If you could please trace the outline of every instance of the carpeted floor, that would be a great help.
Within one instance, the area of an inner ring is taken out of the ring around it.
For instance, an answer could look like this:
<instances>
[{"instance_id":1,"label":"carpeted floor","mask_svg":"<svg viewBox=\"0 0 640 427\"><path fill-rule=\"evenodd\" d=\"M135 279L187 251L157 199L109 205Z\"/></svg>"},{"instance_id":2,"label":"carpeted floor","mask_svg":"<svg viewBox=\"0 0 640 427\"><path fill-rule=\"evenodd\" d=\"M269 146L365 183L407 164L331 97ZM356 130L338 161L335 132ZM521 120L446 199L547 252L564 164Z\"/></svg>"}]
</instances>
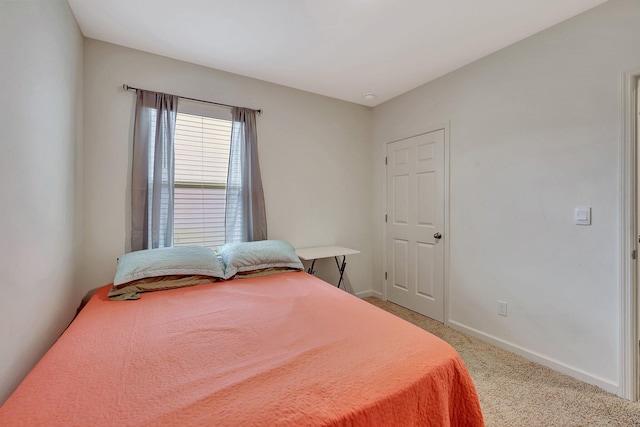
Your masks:
<instances>
[{"instance_id":1,"label":"carpeted floor","mask_svg":"<svg viewBox=\"0 0 640 427\"><path fill-rule=\"evenodd\" d=\"M528 427L557 426L570 427L603 426L640 427L640 402L631 402L531 361L448 327L443 324L399 306L373 297L367 297L366 301L400 317L430 332L448 342L458 351L465 363L476 385L487 427Z\"/></svg>"}]
</instances>

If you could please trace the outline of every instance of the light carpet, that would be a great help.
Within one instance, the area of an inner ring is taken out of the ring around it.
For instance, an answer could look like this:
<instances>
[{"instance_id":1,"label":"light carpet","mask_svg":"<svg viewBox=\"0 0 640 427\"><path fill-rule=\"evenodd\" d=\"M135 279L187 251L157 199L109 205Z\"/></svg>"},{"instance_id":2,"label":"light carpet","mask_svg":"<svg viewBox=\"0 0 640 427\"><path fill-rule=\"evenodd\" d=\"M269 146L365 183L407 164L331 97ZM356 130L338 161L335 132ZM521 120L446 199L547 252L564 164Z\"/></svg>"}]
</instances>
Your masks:
<instances>
[{"instance_id":1,"label":"light carpet","mask_svg":"<svg viewBox=\"0 0 640 427\"><path fill-rule=\"evenodd\" d=\"M406 320L450 343L462 357L475 383L487 427L518 426L528 427L557 426L577 427L601 426L640 427L640 403L623 399L594 386L585 383L448 327L441 323L389 302L369 296L366 301Z\"/></svg>"}]
</instances>

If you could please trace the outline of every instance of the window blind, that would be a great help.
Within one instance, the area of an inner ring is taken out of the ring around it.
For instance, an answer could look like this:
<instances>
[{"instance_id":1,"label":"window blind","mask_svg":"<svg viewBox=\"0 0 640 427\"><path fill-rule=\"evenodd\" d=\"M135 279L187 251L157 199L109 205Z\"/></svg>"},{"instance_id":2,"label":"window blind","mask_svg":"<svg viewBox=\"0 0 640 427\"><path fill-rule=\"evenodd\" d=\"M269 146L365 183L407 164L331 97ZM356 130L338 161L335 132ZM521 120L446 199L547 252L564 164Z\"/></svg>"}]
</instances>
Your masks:
<instances>
[{"instance_id":1,"label":"window blind","mask_svg":"<svg viewBox=\"0 0 640 427\"><path fill-rule=\"evenodd\" d=\"M175 157L174 198L174 246L193 245L207 246L214 249L225 243L225 215L226 185L232 122L227 120L185 113L177 113L174 147Z\"/></svg>"}]
</instances>

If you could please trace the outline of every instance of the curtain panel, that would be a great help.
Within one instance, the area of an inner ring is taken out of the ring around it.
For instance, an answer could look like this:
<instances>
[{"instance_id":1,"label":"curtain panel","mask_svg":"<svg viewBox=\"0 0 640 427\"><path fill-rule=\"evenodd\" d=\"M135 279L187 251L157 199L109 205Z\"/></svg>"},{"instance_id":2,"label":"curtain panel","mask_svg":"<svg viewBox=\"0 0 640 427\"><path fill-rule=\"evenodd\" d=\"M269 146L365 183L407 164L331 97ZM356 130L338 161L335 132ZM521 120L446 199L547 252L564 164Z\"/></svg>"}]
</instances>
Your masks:
<instances>
[{"instance_id":1,"label":"curtain panel","mask_svg":"<svg viewBox=\"0 0 640 427\"><path fill-rule=\"evenodd\" d=\"M232 130L227 185L225 221L225 232L226 242L235 242L267 240L267 231L266 214L263 189L258 158L256 118L254 110L237 107L232 107Z\"/></svg>"},{"instance_id":2,"label":"curtain panel","mask_svg":"<svg viewBox=\"0 0 640 427\"><path fill-rule=\"evenodd\" d=\"M174 139L178 100L177 96L137 89L135 116L133 151L132 186L132 220L131 247L132 251L173 246L173 225Z\"/></svg>"}]
</instances>

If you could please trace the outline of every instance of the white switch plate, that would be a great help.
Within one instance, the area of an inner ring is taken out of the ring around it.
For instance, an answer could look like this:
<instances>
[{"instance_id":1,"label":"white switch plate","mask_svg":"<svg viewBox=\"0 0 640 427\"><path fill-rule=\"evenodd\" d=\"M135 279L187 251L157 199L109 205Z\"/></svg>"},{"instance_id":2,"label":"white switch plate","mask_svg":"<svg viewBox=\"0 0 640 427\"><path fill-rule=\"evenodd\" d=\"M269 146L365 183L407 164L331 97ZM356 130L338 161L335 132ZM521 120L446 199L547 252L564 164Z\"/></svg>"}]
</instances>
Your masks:
<instances>
[{"instance_id":1,"label":"white switch plate","mask_svg":"<svg viewBox=\"0 0 640 427\"><path fill-rule=\"evenodd\" d=\"M497 302L497 311L499 315L506 317L507 315L507 302L499 300Z\"/></svg>"},{"instance_id":2,"label":"white switch plate","mask_svg":"<svg viewBox=\"0 0 640 427\"><path fill-rule=\"evenodd\" d=\"M575 207L574 212L574 221L576 225L591 225L591 207L581 206L583 207Z\"/></svg>"}]
</instances>

